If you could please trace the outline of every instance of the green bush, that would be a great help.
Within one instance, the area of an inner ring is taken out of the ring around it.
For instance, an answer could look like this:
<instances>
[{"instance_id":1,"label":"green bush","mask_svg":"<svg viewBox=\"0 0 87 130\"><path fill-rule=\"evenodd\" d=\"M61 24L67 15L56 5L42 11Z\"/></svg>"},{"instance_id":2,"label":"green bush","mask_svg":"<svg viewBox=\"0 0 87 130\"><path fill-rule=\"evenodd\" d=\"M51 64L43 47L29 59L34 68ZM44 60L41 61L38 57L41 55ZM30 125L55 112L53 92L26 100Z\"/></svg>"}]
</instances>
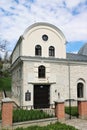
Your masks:
<instances>
[{"instance_id":1,"label":"green bush","mask_svg":"<svg viewBox=\"0 0 87 130\"><path fill-rule=\"evenodd\" d=\"M41 110L29 110L17 109L19 110L14 110L13 113L13 122L19 122L31 120L41 119L46 118L53 117L49 115Z\"/></svg>"},{"instance_id":2,"label":"green bush","mask_svg":"<svg viewBox=\"0 0 87 130\"><path fill-rule=\"evenodd\" d=\"M41 127L39 126L33 126L25 128L17 128L14 130L78 130L72 126L67 125L59 123L58 121L57 123L48 125L46 126Z\"/></svg>"},{"instance_id":3,"label":"green bush","mask_svg":"<svg viewBox=\"0 0 87 130\"><path fill-rule=\"evenodd\" d=\"M1 119L1 110L0 112L0 121Z\"/></svg>"},{"instance_id":4,"label":"green bush","mask_svg":"<svg viewBox=\"0 0 87 130\"><path fill-rule=\"evenodd\" d=\"M9 77L1 77L0 80L0 91L4 90L3 89L7 91L10 91L11 89L11 78Z\"/></svg>"},{"instance_id":5,"label":"green bush","mask_svg":"<svg viewBox=\"0 0 87 130\"><path fill-rule=\"evenodd\" d=\"M76 106L72 107L68 108L70 107L65 107L65 113L70 114L70 108L71 110L71 115L74 116L78 116L78 110Z\"/></svg>"}]
</instances>

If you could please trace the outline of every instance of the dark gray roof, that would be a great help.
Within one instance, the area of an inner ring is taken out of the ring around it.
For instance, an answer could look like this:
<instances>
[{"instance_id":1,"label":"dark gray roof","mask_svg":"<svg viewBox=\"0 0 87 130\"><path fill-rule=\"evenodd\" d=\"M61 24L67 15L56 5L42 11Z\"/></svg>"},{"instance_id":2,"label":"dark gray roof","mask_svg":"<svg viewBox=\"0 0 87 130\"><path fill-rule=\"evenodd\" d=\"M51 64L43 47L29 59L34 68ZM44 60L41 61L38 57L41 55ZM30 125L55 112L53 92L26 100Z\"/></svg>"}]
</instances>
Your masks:
<instances>
[{"instance_id":1,"label":"dark gray roof","mask_svg":"<svg viewBox=\"0 0 87 130\"><path fill-rule=\"evenodd\" d=\"M85 43L79 51L78 54L85 55L87 56L87 43L86 44Z\"/></svg>"},{"instance_id":2,"label":"dark gray roof","mask_svg":"<svg viewBox=\"0 0 87 130\"><path fill-rule=\"evenodd\" d=\"M87 56L85 55L77 54L71 53L67 53L66 57L69 61L70 60L74 61L72 60L77 61L87 61Z\"/></svg>"}]
</instances>

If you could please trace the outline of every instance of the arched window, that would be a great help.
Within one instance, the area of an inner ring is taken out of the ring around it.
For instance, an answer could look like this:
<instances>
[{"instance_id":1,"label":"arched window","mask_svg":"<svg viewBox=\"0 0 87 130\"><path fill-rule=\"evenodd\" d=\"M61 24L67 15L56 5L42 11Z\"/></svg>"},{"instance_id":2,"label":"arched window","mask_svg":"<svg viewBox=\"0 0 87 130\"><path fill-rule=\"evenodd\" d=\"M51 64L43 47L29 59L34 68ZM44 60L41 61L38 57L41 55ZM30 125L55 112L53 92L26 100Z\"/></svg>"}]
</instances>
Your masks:
<instances>
[{"instance_id":1,"label":"arched window","mask_svg":"<svg viewBox=\"0 0 87 130\"><path fill-rule=\"evenodd\" d=\"M84 84L80 82L77 84L77 97L79 98L83 98L83 94Z\"/></svg>"},{"instance_id":2,"label":"arched window","mask_svg":"<svg viewBox=\"0 0 87 130\"><path fill-rule=\"evenodd\" d=\"M50 46L49 49L49 56L55 56L55 48L52 46Z\"/></svg>"},{"instance_id":3,"label":"arched window","mask_svg":"<svg viewBox=\"0 0 87 130\"><path fill-rule=\"evenodd\" d=\"M45 78L45 66L42 65L38 67L38 78Z\"/></svg>"},{"instance_id":4,"label":"arched window","mask_svg":"<svg viewBox=\"0 0 87 130\"><path fill-rule=\"evenodd\" d=\"M36 45L35 48L35 55L37 56L41 56L41 55L42 51L41 53L42 50L40 45Z\"/></svg>"}]
</instances>

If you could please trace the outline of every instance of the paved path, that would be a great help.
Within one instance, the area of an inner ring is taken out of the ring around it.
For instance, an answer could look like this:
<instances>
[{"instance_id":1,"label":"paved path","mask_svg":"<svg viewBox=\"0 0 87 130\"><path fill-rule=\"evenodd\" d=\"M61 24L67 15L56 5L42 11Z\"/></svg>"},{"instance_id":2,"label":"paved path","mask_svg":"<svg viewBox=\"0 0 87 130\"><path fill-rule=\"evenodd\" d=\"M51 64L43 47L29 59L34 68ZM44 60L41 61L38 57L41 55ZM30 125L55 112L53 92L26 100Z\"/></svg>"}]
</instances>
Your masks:
<instances>
[{"instance_id":1,"label":"paved path","mask_svg":"<svg viewBox=\"0 0 87 130\"><path fill-rule=\"evenodd\" d=\"M73 126L79 130L87 130L87 120L77 119L70 119L72 120L69 119L64 121L63 122L63 123Z\"/></svg>"}]
</instances>

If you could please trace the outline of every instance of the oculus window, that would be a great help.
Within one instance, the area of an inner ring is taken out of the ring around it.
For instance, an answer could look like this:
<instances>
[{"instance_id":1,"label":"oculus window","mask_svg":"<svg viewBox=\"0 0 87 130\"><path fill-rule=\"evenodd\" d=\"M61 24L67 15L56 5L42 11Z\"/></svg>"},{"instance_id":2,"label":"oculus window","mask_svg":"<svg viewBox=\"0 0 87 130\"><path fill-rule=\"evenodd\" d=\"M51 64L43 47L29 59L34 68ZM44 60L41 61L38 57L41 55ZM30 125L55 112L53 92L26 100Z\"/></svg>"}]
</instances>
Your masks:
<instances>
[{"instance_id":1,"label":"oculus window","mask_svg":"<svg viewBox=\"0 0 87 130\"><path fill-rule=\"evenodd\" d=\"M50 46L49 49L49 56L53 56L54 58L55 54L55 48L52 46Z\"/></svg>"},{"instance_id":2,"label":"oculus window","mask_svg":"<svg viewBox=\"0 0 87 130\"><path fill-rule=\"evenodd\" d=\"M46 71L45 66L42 65L38 67L38 78L45 78L45 69Z\"/></svg>"},{"instance_id":3,"label":"oculus window","mask_svg":"<svg viewBox=\"0 0 87 130\"><path fill-rule=\"evenodd\" d=\"M41 56L42 50L40 45L36 45L35 48L35 55L37 56Z\"/></svg>"},{"instance_id":4,"label":"oculus window","mask_svg":"<svg viewBox=\"0 0 87 130\"><path fill-rule=\"evenodd\" d=\"M48 40L48 37L45 33L42 37L43 40L46 41Z\"/></svg>"}]
</instances>

